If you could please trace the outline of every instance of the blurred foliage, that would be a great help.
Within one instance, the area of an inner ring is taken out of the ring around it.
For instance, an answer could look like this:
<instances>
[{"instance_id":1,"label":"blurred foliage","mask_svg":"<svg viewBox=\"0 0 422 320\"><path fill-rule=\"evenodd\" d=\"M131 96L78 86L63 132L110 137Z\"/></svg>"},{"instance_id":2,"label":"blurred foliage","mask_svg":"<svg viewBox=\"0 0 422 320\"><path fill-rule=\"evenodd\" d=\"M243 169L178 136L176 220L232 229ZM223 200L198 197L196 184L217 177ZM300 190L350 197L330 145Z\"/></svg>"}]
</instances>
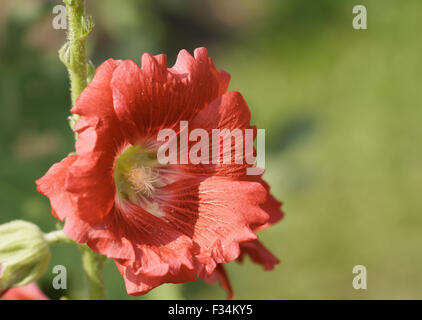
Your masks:
<instances>
[{"instance_id":1,"label":"blurred foliage","mask_svg":"<svg viewBox=\"0 0 422 320\"><path fill-rule=\"evenodd\" d=\"M273 272L266 272L248 260L243 264L232 263L227 268L238 298L268 299L349 298L365 299L398 298L420 298L422 291L422 267L420 226L422 222L420 192L422 185L420 108L422 72L420 33L422 4L419 0L393 1L360 0L368 8L368 31L357 31L352 28L352 9L357 1L345 0L148 0L98 1L88 0L88 11L93 15L96 26L89 42L89 52L96 66L108 57L139 60L142 52L167 53L172 65L179 49L206 46L217 65L232 74L231 90L240 90L250 105L254 123L267 131L267 170L265 177L271 184L273 193L285 203L286 219L261 234L263 242L283 261ZM66 121L70 103L66 70L57 57L57 51L65 39L65 31L52 29L52 8L61 1L3 0L0 12L0 223L19 218L35 222L45 231L56 229L56 221L49 213L48 201L36 192L34 183L52 164L65 156L73 147L73 138ZM67 294L72 298L85 296L78 249L68 245L54 246L51 267L60 263L68 267L69 287L65 293L52 290L51 281L54 275L49 271L39 284L52 299ZM187 284L162 286L141 298L225 298L225 293L217 286L198 281ZM123 281L111 261L106 270L108 298L126 299ZM359 292L352 288L352 267L363 263L368 269L368 290Z\"/></svg>"}]
</instances>

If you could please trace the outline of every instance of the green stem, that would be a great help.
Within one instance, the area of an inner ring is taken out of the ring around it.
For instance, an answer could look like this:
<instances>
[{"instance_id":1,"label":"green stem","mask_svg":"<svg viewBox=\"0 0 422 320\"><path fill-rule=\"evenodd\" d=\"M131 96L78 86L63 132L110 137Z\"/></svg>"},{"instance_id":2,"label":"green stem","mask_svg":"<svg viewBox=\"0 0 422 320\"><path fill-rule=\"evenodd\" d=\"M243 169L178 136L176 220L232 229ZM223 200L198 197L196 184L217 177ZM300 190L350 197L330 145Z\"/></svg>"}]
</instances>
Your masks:
<instances>
[{"instance_id":1,"label":"green stem","mask_svg":"<svg viewBox=\"0 0 422 320\"><path fill-rule=\"evenodd\" d=\"M58 231L54 231L47 233L49 234L44 234L44 236L47 242L51 245L51 244L60 243L74 243L74 241L66 236L63 231L64 230L56 230Z\"/></svg>"},{"instance_id":2,"label":"green stem","mask_svg":"<svg viewBox=\"0 0 422 320\"><path fill-rule=\"evenodd\" d=\"M86 47L85 36L89 33L88 20L85 16L85 9L84 0L65 0L66 7L66 11L68 18L68 42L66 62L70 78L72 105L75 105L76 99L87 85L87 74L86 51Z\"/></svg>"},{"instance_id":3,"label":"green stem","mask_svg":"<svg viewBox=\"0 0 422 320\"><path fill-rule=\"evenodd\" d=\"M64 0L66 7L66 13L68 17L68 41L60 51L60 58L66 66L68 70L70 81L72 105L74 106L78 97L88 84L88 65L86 59L86 44L85 37L89 34L93 27L92 18L85 16L85 5L84 0ZM102 300L105 299L103 272L106 258L98 254L84 244L81 248L83 266L86 276L90 299ZM78 117L74 115L70 118L71 128Z\"/></svg>"},{"instance_id":4,"label":"green stem","mask_svg":"<svg viewBox=\"0 0 422 320\"><path fill-rule=\"evenodd\" d=\"M92 300L105 300L105 292L103 276L104 274L104 265L107 258L93 251L85 245L81 246L82 258L83 266L85 271L87 283L89 291L89 298Z\"/></svg>"}]
</instances>

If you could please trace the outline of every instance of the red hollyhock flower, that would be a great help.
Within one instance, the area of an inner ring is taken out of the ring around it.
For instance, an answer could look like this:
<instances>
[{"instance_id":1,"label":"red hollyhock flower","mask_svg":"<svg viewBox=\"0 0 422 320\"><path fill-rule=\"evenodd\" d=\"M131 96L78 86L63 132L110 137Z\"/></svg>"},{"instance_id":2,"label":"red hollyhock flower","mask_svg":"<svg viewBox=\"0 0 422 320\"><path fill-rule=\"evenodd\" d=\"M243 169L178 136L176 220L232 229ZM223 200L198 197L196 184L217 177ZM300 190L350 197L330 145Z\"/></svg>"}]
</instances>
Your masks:
<instances>
[{"instance_id":1,"label":"red hollyhock flower","mask_svg":"<svg viewBox=\"0 0 422 320\"><path fill-rule=\"evenodd\" d=\"M44 295L44 294L39 288L36 283L31 283L29 284L24 286L12 288L7 290L1 297L1 299L8 300L48 300L48 297Z\"/></svg>"},{"instance_id":2,"label":"red hollyhock flower","mask_svg":"<svg viewBox=\"0 0 422 320\"><path fill-rule=\"evenodd\" d=\"M162 143L157 141L158 131L167 128L178 130L180 121L188 121L190 130L201 128L209 132L213 129L250 129L250 110L239 92L227 92L230 76L223 71L217 71L205 48L195 49L194 58L185 50L180 52L174 67L167 69L165 55L154 56L143 54L141 68L134 62L109 59L99 67L93 80L80 96L71 112L81 116L73 128L77 132L76 155L71 155L51 167L44 177L37 181L37 189L50 199L53 215L60 220L65 220L64 232L71 238L114 260L124 278L128 294L141 295L163 283L178 283L195 280L196 276L211 281L220 279L225 289L231 290L221 264L236 260L242 254L248 254L256 262L270 268L279 261L257 242L255 232L281 219L280 204L269 193L269 186L259 177L246 175L247 164L177 164L160 165L157 160L157 150ZM179 158L187 150L178 151Z\"/></svg>"}]
</instances>

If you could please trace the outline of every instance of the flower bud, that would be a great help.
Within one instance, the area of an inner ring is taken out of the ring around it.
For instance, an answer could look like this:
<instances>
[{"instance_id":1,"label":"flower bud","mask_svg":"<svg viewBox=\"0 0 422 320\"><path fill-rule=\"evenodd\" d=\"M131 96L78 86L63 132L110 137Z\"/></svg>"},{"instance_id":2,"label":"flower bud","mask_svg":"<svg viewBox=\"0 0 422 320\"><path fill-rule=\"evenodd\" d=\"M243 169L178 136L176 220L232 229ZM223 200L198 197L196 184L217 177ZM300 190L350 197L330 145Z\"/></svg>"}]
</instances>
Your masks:
<instances>
[{"instance_id":1,"label":"flower bud","mask_svg":"<svg viewBox=\"0 0 422 320\"><path fill-rule=\"evenodd\" d=\"M31 223L19 220L16 220L5 224L0 225L0 293L8 288L25 285L37 280L45 273L48 267L50 259L50 252L49 245L40 229L35 225Z\"/></svg>"}]
</instances>

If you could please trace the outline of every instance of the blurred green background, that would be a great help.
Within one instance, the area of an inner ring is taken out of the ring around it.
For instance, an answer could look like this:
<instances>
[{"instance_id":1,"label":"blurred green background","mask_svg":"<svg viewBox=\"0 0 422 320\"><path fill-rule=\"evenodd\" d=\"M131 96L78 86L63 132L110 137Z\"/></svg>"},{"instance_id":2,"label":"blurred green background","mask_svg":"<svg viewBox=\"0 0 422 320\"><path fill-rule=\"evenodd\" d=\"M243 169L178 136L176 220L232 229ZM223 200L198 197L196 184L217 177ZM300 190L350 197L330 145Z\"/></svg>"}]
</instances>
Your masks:
<instances>
[{"instance_id":1,"label":"blurred green background","mask_svg":"<svg viewBox=\"0 0 422 320\"><path fill-rule=\"evenodd\" d=\"M383 299L422 298L421 214L422 164L421 160L422 43L420 36L422 25L422 2L418 0L397 1L393 0L139 0L87 0L88 10L97 25L89 38L89 55L96 66L109 57L139 61L142 52L167 53L171 66L179 49L206 46L218 67L232 74L231 89L241 91L251 107L254 125L266 129L267 149L266 177L275 196L284 202L285 220L260 234L264 244L283 261L273 272L267 272L247 260L244 264L231 263L227 269L238 299ZM73 136L66 122L70 102L66 70L57 57L57 51L65 40L65 31L52 28L52 8L61 1L2 0L0 7L0 223L19 218L37 223L45 232L54 229L57 221L49 214L48 200L36 192L34 183L51 165L64 157L73 147ZM78 250L70 245L58 245L53 247L53 257L49 271L38 283L52 299L68 294L72 298L85 298L84 280ZM193 299L226 298L220 286L197 281L182 285L165 285L140 298L184 298ZM106 271L107 298L120 299L132 298L126 294L121 276L110 261ZM68 290L58 292L51 287L52 267L57 264L68 266ZM368 12L368 30L357 31L352 28L352 7L357 4L366 5ZM368 290L354 290L352 268L361 264L368 269Z\"/></svg>"}]
</instances>

